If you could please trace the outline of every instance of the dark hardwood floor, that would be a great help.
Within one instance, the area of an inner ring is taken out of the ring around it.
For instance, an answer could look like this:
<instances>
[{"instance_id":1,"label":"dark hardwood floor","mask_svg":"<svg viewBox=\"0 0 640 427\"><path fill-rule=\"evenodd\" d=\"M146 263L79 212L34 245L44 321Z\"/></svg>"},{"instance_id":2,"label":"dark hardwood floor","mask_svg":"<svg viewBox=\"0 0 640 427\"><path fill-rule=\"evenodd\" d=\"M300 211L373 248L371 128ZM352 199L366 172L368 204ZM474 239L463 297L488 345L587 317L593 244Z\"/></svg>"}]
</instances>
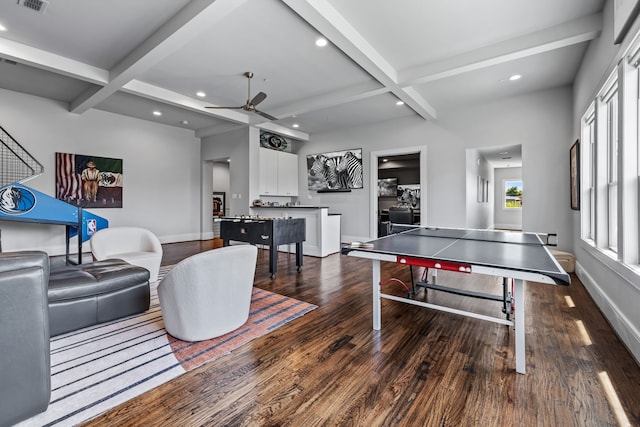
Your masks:
<instances>
[{"instance_id":1,"label":"dark hardwood floor","mask_svg":"<svg viewBox=\"0 0 640 427\"><path fill-rule=\"evenodd\" d=\"M371 261L335 254L324 259L305 257L303 271L296 273L295 256L280 255L277 278L269 280L267 251L259 251L255 286L318 305L317 309L296 320L221 357L85 423L89 426L310 426L331 425L364 426L579 426L640 425L640 369L612 330L575 275L569 288L535 283L526 283L526 376L515 373L514 332L510 327L385 300L382 305L382 331L372 331ZM432 292L419 298L499 316L500 303ZM443 272L437 277L440 283L455 281L460 286L478 286L499 293L499 284L493 277ZM172 264L192 254L212 248L212 241L164 245L164 265ZM383 276L409 280L406 266L383 265ZM403 293L396 284L385 285L386 290Z\"/></svg>"}]
</instances>

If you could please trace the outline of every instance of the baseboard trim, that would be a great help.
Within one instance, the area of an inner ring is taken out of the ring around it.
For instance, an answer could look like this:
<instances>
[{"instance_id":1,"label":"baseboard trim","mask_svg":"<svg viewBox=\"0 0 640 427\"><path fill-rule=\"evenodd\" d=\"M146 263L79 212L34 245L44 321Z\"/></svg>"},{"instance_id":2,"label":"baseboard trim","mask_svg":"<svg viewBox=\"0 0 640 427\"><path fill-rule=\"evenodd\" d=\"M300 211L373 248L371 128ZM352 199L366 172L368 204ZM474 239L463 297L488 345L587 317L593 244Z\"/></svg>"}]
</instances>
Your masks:
<instances>
[{"instance_id":1,"label":"baseboard trim","mask_svg":"<svg viewBox=\"0 0 640 427\"><path fill-rule=\"evenodd\" d=\"M616 334L628 350L640 367L640 332L635 327L619 309L616 305L607 295L593 278L583 267L579 262L576 262L576 268L575 273L581 281L590 295L613 329Z\"/></svg>"}]
</instances>

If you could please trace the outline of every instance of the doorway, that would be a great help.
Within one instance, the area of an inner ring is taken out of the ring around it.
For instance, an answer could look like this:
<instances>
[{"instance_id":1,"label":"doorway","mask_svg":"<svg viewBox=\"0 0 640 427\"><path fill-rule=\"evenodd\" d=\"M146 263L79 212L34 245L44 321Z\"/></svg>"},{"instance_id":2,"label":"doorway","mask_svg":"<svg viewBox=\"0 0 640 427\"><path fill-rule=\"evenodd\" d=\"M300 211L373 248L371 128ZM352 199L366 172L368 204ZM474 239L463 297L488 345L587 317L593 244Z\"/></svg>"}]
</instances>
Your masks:
<instances>
[{"instance_id":1,"label":"doorway","mask_svg":"<svg viewBox=\"0 0 640 427\"><path fill-rule=\"evenodd\" d=\"M228 158L224 159L216 160L213 161L212 176L212 201L213 205L212 210L218 216L229 216L229 199L231 195L229 194L230 188L230 162Z\"/></svg>"},{"instance_id":2,"label":"doorway","mask_svg":"<svg viewBox=\"0 0 640 427\"><path fill-rule=\"evenodd\" d=\"M468 228L522 230L523 197L524 189L522 178L522 170L523 158L521 144L515 145L499 146L484 148L467 148L467 191L466 222ZM517 206L510 202L515 196L519 201ZM512 194L515 188L519 194Z\"/></svg>"},{"instance_id":3,"label":"doorway","mask_svg":"<svg viewBox=\"0 0 640 427\"><path fill-rule=\"evenodd\" d=\"M370 176L371 180L370 185L371 190L370 197L370 236L372 239L379 236L379 225L381 212L386 205L394 203L394 196L384 196L379 199L379 179L386 178L393 178L390 174L400 175L399 169L406 160L411 166L420 170L416 173L418 182L403 182L401 179L396 181L397 186L404 185L408 188L419 189L419 202L415 205L419 211L419 220L420 224L427 224L427 205L426 201L427 195L426 146L418 146L376 151L371 151L370 170ZM384 163L388 163L390 161L396 162L396 172L380 172L379 164ZM417 178L406 178L406 180L413 180ZM401 176L395 176L396 180ZM387 158L387 162L382 161ZM414 175L404 175L409 177Z\"/></svg>"}]
</instances>

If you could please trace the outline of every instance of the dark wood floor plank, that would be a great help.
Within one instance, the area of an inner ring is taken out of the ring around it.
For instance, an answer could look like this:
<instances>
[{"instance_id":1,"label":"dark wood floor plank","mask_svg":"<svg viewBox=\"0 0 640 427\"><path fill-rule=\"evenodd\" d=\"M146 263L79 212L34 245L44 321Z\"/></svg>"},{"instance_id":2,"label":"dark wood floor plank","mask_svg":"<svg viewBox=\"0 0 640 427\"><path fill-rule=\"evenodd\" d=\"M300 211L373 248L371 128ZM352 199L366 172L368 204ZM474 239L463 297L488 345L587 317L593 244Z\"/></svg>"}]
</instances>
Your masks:
<instances>
[{"instance_id":1,"label":"dark wood floor plank","mask_svg":"<svg viewBox=\"0 0 640 427\"><path fill-rule=\"evenodd\" d=\"M302 273L296 272L295 257L280 253L276 279L269 279L267 251L260 251L256 273L255 286L318 305L318 309L217 359L87 422L87 426L119 425L142 426L302 426L348 425L359 426L482 426L617 425L625 420L631 425L640 425L640 368L624 348L575 275L569 288L526 282L526 339L527 375L515 374L514 330L510 327L385 300L382 304L382 331L372 331L371 261L338 255L323 258L305 257ZM431 291L419 291L417 299L500 317L502 304ZM440 272L436 281L501 294L501 282L492 277ZM173 264L194 253L213 248L211 241L164 245L163 265ZM383 264L383 278L396 277L407 283L411 282L406 266ZM385 284L385 292L407 295L399 284ZM603 384L603 377L609 378L615 389L611 395ZM623 410L622 418L613 411L616 398ZM591 341L584 341L584 330Z\"/></svg>"}]
</instances>

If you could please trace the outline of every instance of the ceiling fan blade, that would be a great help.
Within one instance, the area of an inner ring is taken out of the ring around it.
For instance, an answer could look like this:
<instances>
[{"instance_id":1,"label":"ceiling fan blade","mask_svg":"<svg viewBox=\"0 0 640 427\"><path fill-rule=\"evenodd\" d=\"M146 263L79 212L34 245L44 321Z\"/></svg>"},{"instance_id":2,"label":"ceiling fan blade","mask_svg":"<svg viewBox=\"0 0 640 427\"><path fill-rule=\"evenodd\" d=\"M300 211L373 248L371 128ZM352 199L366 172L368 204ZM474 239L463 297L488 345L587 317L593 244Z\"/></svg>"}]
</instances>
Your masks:
<instances>
[{"instance_id":1,"label":"ceiling fan blade","mask_svg":"<svg viewBox=\"0 0 640 427\"><path fill-rule=\"evenodd\" d=\"M254 112L259 115L270 120L272 120L274 121L279 119L275 117L263 112L254 109Z\"/></svg>"},{"instance_id":2,"label":"ceiling fan blade","mask_svg":"<svg viewBox=\"0 0 640 427\"><path fill-rule=\"evenodd\" d=\"M205 106L205 108L214 109L243 109L243 107L242 106L238 107L233 107L215 106Z\"/></svg>"},{"instance_id":3,"label":"ceiling fan blade","mask_svg":"<svg viewBox=\"0 0 640 427\"><path fill-rule=\"evenodd\" d=\"M264 92L260 92L248 103L251 105L255 106L262 102L267 96Z\"/></svg>"}]
</instances>

